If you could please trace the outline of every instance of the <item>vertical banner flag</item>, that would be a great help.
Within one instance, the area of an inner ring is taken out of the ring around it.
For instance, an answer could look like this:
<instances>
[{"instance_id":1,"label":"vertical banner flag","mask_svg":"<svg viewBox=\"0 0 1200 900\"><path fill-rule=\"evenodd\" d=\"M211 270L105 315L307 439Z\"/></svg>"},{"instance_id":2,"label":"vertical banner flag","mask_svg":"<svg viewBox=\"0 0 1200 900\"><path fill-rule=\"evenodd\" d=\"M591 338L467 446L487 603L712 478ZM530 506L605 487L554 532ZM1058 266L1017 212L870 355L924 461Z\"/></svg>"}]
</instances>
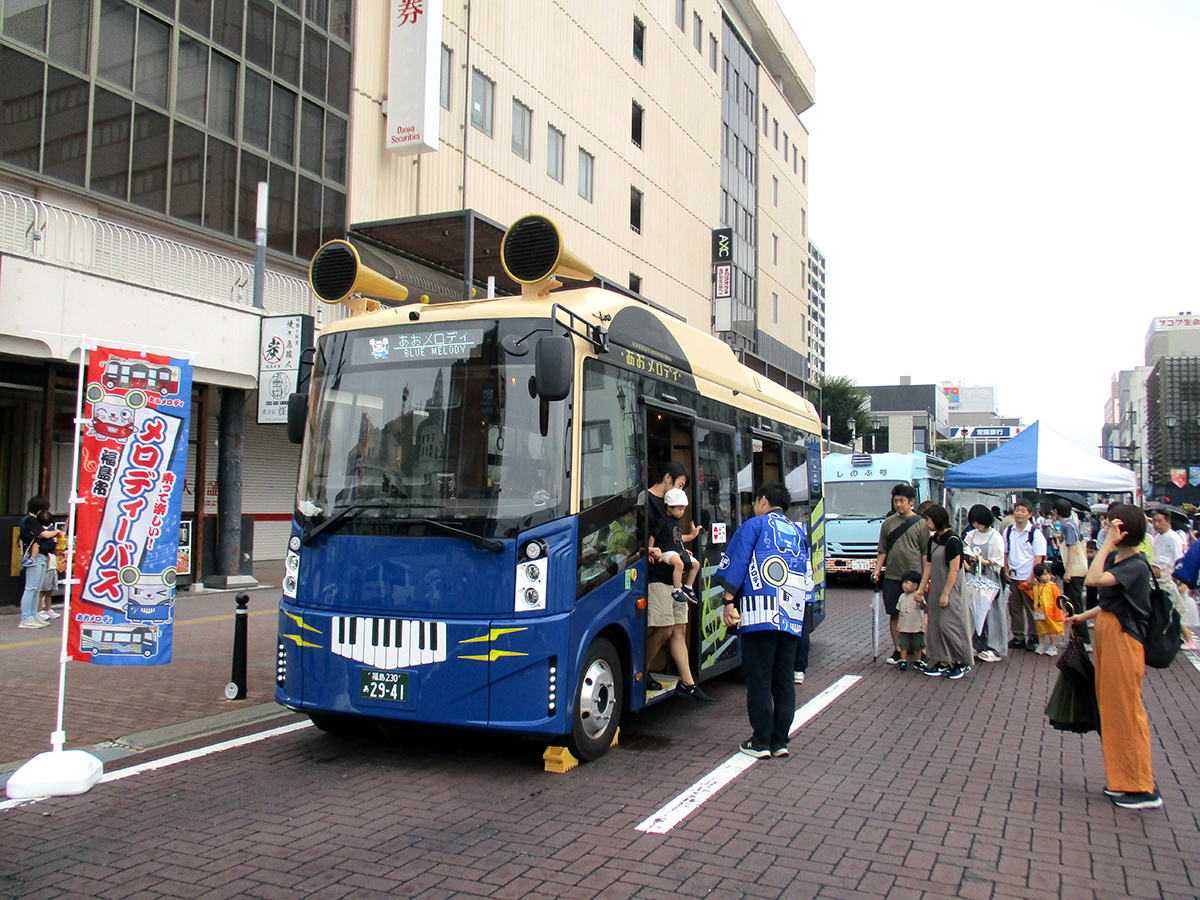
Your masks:
<instances>
[{"instance_id":1,"label":"vertical banner flag","mask_svg":"<svg viewBox=\"0 0 1200 900\"><path fill-rule=\"evenodd\" d=\"M1182 489L1188 485L1188 470L1183 468L1170 468L1170 474L1171 482L1177 487Z\"/></svg>"},{"instance_id":2,"label":"vertical banner flag","mask_svg":"<svg viewBox=\"0 0 1200 900\"><path fill-rule=\"evenodd\" d=\"M439 150L440 97L442 78L450 79L450 69L442 70L443 0L390 0L388 76L388 90L386 102L386 149L400 156Z\"/></svg>"},{"instance_id":3,"label":"vertical banner flag","mask_svg":"<svg viewBox=\"0 0 1200 900\"><path fill-rule=\"evenodd\" d=\"M75 553L67 652L72 659L108 665L156 665L171 662L172 624L191 403L192 364L186 360L99 347L93 353L88 372L81 447Z\"/></svg>"}]
</instances>

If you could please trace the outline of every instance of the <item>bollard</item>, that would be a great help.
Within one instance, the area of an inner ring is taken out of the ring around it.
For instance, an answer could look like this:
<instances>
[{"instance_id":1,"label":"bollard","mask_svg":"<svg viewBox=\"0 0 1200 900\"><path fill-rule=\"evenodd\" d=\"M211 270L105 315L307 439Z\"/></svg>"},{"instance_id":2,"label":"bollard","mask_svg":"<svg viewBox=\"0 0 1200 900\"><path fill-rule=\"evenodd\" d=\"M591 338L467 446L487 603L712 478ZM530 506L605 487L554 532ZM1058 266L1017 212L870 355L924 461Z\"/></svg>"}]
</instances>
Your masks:
<instances>
[{"instance_id":1,"label":"bollard","mask_svg":"<svg viewBox=\"0 0 1200 900\"><path fill-rule=\"evenodd\" d=\"M237 607L235 617L234 642L231 678L225 689L225 697L230 700L240 700L246 698L248 618L249 595L245 593L236 594L235 600Z\"/></svg>"}]
</instances>

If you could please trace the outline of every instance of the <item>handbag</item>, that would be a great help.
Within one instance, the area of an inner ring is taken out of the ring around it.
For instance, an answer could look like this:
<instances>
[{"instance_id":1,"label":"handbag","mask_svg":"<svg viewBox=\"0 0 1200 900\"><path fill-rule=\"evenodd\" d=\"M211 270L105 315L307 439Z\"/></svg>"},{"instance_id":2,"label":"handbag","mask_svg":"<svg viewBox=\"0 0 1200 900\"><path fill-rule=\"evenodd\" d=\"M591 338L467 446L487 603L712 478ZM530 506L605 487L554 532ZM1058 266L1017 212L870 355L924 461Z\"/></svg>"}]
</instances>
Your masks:
<instances>
[{"instance_id":1,"label":"handbag","mask_svg":"<svg viewBox=\"0 0 1200 900\"><path fill-rule=\"evenodd\" d=\"M1064 652L1056 664L1061 672L1044 710L1050 725L1057 730L1083 734L1094 730L1100 734L1101 724L1095 689L1095 674L1094 667L1086 652L1082 641L1072 635Z\"/></svg>"}]
</instances>

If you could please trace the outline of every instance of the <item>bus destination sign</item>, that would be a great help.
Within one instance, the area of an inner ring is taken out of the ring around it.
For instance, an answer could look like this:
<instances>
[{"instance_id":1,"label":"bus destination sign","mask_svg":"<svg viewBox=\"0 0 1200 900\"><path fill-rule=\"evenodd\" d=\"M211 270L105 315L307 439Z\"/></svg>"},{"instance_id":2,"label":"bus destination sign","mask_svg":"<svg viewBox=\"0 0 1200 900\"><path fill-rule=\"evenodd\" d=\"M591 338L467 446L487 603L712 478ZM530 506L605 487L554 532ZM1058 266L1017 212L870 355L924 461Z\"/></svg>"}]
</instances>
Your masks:
<instances>
[{"instance_id":1,"label":"bus destination sign","mask_svg":"<svg viewBox=\"0 0 1200 900\"><path fill-rule=\"evenodd\" d=\"M374 336L364 335L356 340L354 358L355 364L375 360L465 359L470 357L471 351L483 342L483 329L447 329L435 331L405 332L399 334Z\"/></svg>"}]
</instances>

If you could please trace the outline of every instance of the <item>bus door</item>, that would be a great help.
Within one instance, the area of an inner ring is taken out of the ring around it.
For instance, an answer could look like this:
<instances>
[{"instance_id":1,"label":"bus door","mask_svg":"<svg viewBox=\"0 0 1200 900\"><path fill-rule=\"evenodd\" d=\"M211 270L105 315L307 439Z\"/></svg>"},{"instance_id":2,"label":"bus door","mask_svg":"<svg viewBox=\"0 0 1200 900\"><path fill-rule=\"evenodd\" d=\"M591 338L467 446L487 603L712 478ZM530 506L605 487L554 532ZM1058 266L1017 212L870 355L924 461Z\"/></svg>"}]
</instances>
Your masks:
<instances>
[{"instance_id":1,"label":"bus door","mask_svg":"<svg viewBox=\"0 0 1200 900\"><path fill-rule=\"evenodd\" d=\"M646 453L644 461L646 487L652 486L660 481L666 467L672 461L683 465L691 475L685 489L689 499L688 509L680 521L681 533L690 532L697 507L695 451L695 420L690 411L646 400ZM668 651L665 646L649 663L648 670L659 672L671 671ZM689 618L689 647L694 647L696 615ZM694 552L697 540L686 545L689 553ZM644 538L648 538L648 532L644 532Z\"/></svg>"},{"instance_id":2,"label":"bus door","mask_svg":"<svg viewBox=\"0 0 1200 900\"><path fill-rule=\"evenodd\" d=\"M789 517L803 526L808 537L813 577L814 602L806 612L805 629L813 629L823 620L825 613L825 523L823 497L822 466L819 442L814 438L810 445L785 444L783 448L784 482L792 498L792 506L788 513Z\"/></svg>"},{"instance_id":3,"label":"bus door","mask_svg":"<svg viewBox=\"0 0 1200 900\"><path fill-rule=\"evenodd\" d=\"M752 458L751 464L739 473L739 489L743 518L749 518L753 515L754 493L758 488L767 483L776 481L784 482L784 473L782 455L782 442L779 436L753 431L751 434Z\"/></svg>"},{"instance_id":4,"label":"bus door","mask_svg":"<svg viewBox=\"0 0 1200 900\"><path fill-rule=\"evenodd\" d=\"M738 657L735 635L727 632L722 619L724 589L713 579L730 537L740 522L735 431L732 427L701 419L696 424L696 465L692 495L696 522L702 532L694 542L694 552L702 564L696 587L700 603L694 614L690 658L695 661L696 677L703 679L737 665Z\"/></svg>"}]
</instances>

